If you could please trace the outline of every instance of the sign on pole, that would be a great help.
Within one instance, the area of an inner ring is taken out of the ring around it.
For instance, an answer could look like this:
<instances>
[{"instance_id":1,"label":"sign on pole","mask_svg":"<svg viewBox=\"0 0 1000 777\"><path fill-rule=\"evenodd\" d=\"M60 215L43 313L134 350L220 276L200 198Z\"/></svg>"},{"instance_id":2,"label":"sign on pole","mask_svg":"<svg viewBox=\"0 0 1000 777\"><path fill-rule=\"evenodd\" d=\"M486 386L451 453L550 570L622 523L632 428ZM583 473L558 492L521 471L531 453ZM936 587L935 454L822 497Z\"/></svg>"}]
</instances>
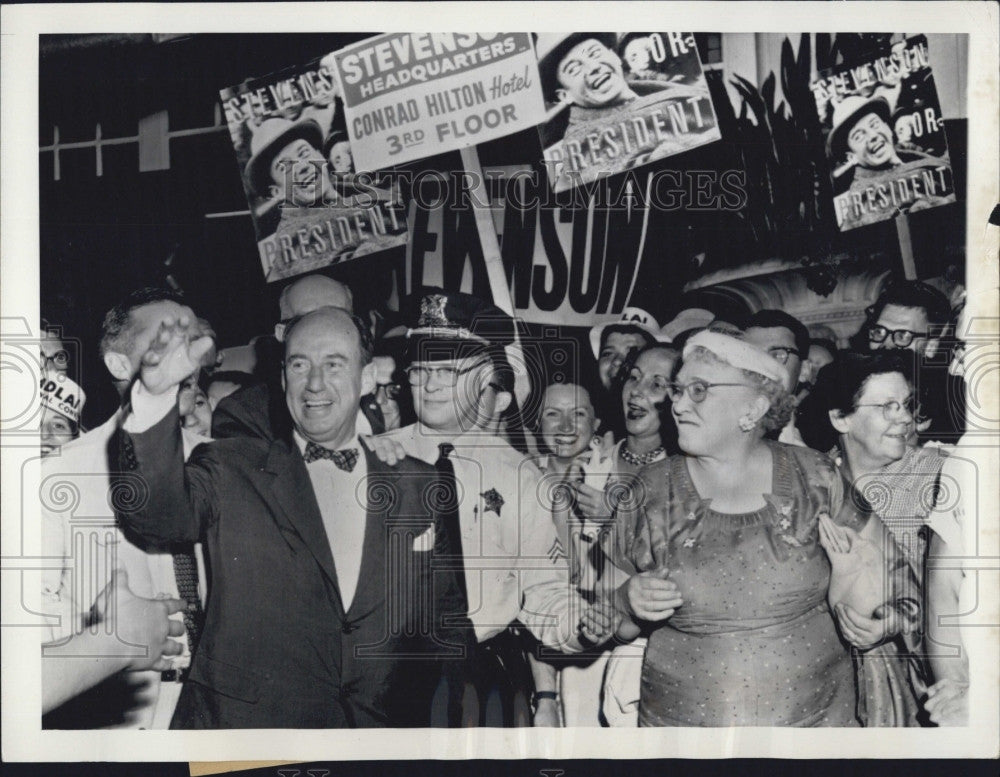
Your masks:
<instances>
[{"instance_id":1,"label":"sign on pole","mask_svg":"<svg viewBox=\"0 0 1000 777\"><path fill-rule=\"evenodd\" d=\"M407 237L405 209L396 189L368 176L356 176L329 56L305 65L260 78L221 91L222 102L255 229L262 269L268 283L405 244Z\"/></svg>"},{"instance_id":2,"label":"sign on pole","mask_svg":"<svg viewBox=\"0 0 1000 777\"><path fill-rule=\"evenodd\" d=\"M367 39L334 53L346 114L348 131L358 171L372 171L492 140L533 126L544 120L544 108L531 38L528 33L390 33Z\"/></svg>"},{"instance_id":3,"label":"sign on pole","mask_svg":"<svg viewBox=\"0 0 1000 777\"><path fill-rule=\"evenodd\" d=\"M560 192L719 140L721 135L693 35L675 32L579 33L538 33L537 54L545 100L551 107L545 124L541 129L546 165L553 190Z\"/></svg>"},{"instance_id":4,"label":"sign on pole","mask_svg":"<svg viewBox=\"0 0 1000 777\"><path fill-rule=\"evenodd\" d=\"M821 122L828 131L826 148L834 192L834 202L839 229L845 231L956 201L944 124L934 80L926 37L921 35L900 41L868 57L822 72L812 86Z\"/></svg>"}]
</instances>

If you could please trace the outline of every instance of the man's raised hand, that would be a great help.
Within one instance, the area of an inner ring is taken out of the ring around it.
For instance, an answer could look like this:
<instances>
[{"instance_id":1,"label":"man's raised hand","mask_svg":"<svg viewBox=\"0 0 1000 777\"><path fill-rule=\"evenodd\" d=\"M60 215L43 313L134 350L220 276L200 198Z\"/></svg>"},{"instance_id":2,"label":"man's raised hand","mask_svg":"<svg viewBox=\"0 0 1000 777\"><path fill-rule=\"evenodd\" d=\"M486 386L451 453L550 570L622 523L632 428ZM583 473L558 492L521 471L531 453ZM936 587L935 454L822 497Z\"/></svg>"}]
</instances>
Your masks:
<instances>
[{"instance_id":1,"label":"man's raised hand","mask_svg":"<svg viewBox=\"0 0 1000 777\"><path fill-rule=\"evenodd\" d=\"M193 317L183 314L178 317L170 317L163 320L147 351L141 356L140 379L145 390L154 395L163 394L181 383L201 366L215 346L211 335L202 335L198 322Z\"/></svg>"}]
</instances>

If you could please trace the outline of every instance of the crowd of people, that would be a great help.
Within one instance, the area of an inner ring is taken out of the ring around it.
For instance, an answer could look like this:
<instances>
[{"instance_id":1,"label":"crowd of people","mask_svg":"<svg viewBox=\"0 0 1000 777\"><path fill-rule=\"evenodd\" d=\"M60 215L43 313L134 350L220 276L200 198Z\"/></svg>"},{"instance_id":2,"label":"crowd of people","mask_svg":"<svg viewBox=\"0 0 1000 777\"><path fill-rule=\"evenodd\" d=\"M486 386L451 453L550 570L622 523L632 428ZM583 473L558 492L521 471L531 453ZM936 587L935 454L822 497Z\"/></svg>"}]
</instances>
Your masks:
<instances>
[{"instance_id":1,"label":"crowd of people","mask_svg":"<svg viewBox=\"0 0 1000 777\"><path fill-rule=\"evenodd\" d=\"M935 490L949 451L965 431L962 365L954 311L943 293L923 282L888 284L849 343L808 327L786 312L683 309L662 328L647 311L628 307L620 321L591 330L593 357L556 381L529 365L530 394L517 396L518 323L493 305L465 294L428 288L401 306L400 326L377 332L354 311L351 289L323 274L300 276L284 288L273 336L258 339L255 365L231 370L208 322L171 291L147 287L130 294L104 318L99 350L122 405L104 424L80 434L83 391L67 374L70 358L54 332L42 341L43 491L71 482L76 500L42 499L44 555L67 559L43 577L43 600L57 621L43 646L43 705L47 728L229 728L591 726L959 726L967 721L968 666L938 616L956 613L961 572L925 562L954 539Z\"/></svg>"}]
</instances>

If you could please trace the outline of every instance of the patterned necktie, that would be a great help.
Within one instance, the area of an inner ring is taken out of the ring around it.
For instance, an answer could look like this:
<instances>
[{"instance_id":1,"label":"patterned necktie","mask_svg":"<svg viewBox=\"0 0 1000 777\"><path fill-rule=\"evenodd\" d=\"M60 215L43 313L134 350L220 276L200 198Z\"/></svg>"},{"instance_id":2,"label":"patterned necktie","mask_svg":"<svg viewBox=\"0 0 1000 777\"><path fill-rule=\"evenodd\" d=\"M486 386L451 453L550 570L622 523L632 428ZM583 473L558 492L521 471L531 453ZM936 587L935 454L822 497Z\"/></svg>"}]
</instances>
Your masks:
<instances>
[{"instance_id":1,"label":"patterned necktie","mask_svg":"<svg viewBox=\"0 0 1000 777\"><path fill-rule=\"evenodd\" d=\"M449 542L451 554L462 560L456 571L457 581L463 597L467 600L467 595L457 494L457 487L453 465L449 458L455 447L449 443L440 443L439 448L439 457L435 463L435 467L438 473L438 481L441 488L441 498L437 500L437 511L441 517L442 525Z\"/></svg>"},{"instance_id":2,"label":"patterned necktie","mask_svg":"<svg viewBox=\"0 0 1000 777\"><path fill-rule=\"evenodd\" d=\"M198 572L196 559L190 545L173 553L173 565L179 596L188 603L183 613L183 618L186 629L188 645L192 655L197 645L203 618L203 612L198 591Z\"/></svg>"},{"instance_id":3,"label":"patterned necktie","mask_svg":"<svg viewBox=\"0 0 1000 777\"><path fill-rule=\"evenodd\" d=\"M347 472L352 472L358 460L359 452L357 448L351 448L339 450L331 450L310 441L307 444L303 459L308 464L321 459L329 459L339 468Z\"/></svg>"}]
</instances>

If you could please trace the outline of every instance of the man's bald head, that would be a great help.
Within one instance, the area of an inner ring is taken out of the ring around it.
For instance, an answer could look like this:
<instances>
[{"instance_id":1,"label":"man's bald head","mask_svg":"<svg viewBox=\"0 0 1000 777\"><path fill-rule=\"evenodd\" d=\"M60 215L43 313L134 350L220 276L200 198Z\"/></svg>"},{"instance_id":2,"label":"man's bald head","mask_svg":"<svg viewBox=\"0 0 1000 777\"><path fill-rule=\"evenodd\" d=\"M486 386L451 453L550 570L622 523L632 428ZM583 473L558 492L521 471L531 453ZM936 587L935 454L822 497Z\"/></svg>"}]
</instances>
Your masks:
<instances>
[{"instance_id":1,"label":"man's bald head","mask_svg":"<svg viewBox=\"0 0 1000 777\"><path fill-rule=\"evenodd\" d=\"M344 331L356 336L360 361L363 366L373 362L374 344L371 333L360 318L349 311L333 306L323 306L308 313L296 316L289 320L283 334L283 340L285 347L285 356L287 357L292 346L292 335L301 330L308 331L325 326Z\"/></svg>"},{"instance_id":2,"label":"man's bald head","mask_svg":"<svg viewBox=\"0 0 1000 777\"><path fill-rule=\"evenodd\" d=\"M353 312L353 302L351 292L346 285L321 274L311 274L303 277L286 287L282 292L279 299L279 314L282 321L309 313L323 307L334 307Z\"/></svg>"}]
</instances>

